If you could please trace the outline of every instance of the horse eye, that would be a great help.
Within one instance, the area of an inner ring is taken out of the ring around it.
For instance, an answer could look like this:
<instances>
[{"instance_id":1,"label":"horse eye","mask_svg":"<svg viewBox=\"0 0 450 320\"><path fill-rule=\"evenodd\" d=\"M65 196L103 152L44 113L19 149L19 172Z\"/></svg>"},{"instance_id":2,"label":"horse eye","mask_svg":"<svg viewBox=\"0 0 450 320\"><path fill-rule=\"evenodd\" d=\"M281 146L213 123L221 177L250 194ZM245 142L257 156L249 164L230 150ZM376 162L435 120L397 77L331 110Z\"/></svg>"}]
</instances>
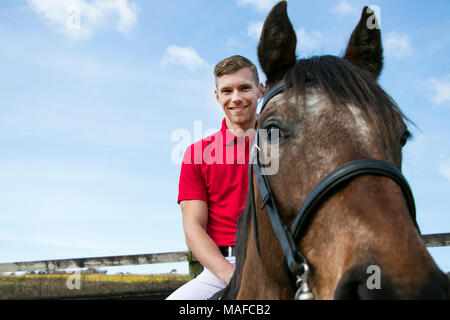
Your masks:
<instances>
[{"instance_id":1,"label":"horse eye","mask_svg":"<svg viewBox=\"0 0 450 320\"><path fill-rule=\"evenodd\" d=\"M265 128L267 135L267 142L271 144L272 143L276 143L281 139L286 137L286 136L285 132L275 125L269 125L269 126Z\"/></svg>"},{"instance_id":2,"label":"horse eye","mask_svg":"<svg viewBox=\"0 0 450 320\"><path fill-rule=\"evenodd\" d=\"M410 131L406 130L401 136L399 141L402 147L404 147L412 135Z\"/></svg>"}]
</instances>

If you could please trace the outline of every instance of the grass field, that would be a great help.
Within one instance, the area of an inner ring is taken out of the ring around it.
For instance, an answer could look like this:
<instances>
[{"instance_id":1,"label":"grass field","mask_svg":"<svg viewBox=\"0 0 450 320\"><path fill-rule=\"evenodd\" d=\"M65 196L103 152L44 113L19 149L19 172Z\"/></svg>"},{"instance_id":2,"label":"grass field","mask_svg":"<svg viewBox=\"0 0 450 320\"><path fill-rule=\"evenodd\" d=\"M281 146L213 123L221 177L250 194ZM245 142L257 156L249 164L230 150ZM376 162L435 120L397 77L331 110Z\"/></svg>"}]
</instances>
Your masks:
<instances>
[{"instance_id":1,"label":"grass field","mask_svg":"<svg viewBox=\"0 0 450 320\"><path fill-rule=\"evenodd\" d=\"M36 274L20 275L0 275L0 299L40 299L91 298L100 297L105 298L112 297L129 296L133 294L158 293L166 293L172 291L189 280L189 275L171 274L141 275L129 274L117 274L113 275L99 274L89 274L80 273L76 274L50 274L40 275Z\"/></svg>"}]
</instances>

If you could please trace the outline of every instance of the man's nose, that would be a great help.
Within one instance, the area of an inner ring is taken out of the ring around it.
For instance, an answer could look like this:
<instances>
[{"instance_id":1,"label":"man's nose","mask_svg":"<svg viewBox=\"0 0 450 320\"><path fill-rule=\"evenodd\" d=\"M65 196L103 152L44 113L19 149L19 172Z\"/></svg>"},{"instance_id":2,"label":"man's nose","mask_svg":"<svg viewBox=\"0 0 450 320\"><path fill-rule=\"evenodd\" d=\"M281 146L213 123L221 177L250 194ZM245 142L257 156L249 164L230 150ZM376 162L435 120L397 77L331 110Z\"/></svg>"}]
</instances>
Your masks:
<instances>
[{"instance_id":1,"label":"man's nose","mask_svg":"<svg viewBox=\"0 0 450 320\"><path fill-rule=\"evenodd\" d=\"M240 90L233 90L232 96L231 98L233 102L233 103L237 104L238 102L239 104L242 99L241 94L239 91Z\"/></svg>"}]
</instances>

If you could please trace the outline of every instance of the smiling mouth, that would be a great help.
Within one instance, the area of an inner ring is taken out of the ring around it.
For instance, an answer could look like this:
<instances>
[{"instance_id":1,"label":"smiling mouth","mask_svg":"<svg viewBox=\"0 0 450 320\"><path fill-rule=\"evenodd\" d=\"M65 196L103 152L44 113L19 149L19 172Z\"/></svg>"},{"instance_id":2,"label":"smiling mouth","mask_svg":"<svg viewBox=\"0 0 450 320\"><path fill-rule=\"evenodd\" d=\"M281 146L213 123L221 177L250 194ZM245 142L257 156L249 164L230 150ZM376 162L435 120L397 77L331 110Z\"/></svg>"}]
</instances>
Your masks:
<instances>
[{"instance_id":1,"label":"smiling mouth","mask_svg":"<svg viewBox=\"0 0 450 320\"><path fill-rule=\"evenodd\" d=\"M228 109L237 113L241 112L248 108L248 105L241 107L229 107Z\"/></svg>"}]
</instances>

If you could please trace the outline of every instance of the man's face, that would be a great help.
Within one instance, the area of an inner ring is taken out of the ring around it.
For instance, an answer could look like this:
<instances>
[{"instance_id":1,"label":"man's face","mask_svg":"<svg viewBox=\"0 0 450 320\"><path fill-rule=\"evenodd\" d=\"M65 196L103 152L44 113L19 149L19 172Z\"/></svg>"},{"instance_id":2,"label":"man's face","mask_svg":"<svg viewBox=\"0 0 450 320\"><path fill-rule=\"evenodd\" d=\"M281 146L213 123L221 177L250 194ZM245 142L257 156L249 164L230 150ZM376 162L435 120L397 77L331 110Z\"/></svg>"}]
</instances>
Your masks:
<instances>
[{"instance_id":1,"label":"man's face","mask_svg":"<svg viewBox=\"0 0 450 320\"><path fill-rule=\"evenodd\" d=\"M249 68L243 68L233 73L227 74L220 77L216 78L216 85L217 87L215 91L217 101L221 104L226 116L229 129L236 129L240 128L244 130L253 127L256 119L256 112L258 100L262 94L263 88L262 84L257 84L253 74Z\"/></svg>"}]
</instances>

